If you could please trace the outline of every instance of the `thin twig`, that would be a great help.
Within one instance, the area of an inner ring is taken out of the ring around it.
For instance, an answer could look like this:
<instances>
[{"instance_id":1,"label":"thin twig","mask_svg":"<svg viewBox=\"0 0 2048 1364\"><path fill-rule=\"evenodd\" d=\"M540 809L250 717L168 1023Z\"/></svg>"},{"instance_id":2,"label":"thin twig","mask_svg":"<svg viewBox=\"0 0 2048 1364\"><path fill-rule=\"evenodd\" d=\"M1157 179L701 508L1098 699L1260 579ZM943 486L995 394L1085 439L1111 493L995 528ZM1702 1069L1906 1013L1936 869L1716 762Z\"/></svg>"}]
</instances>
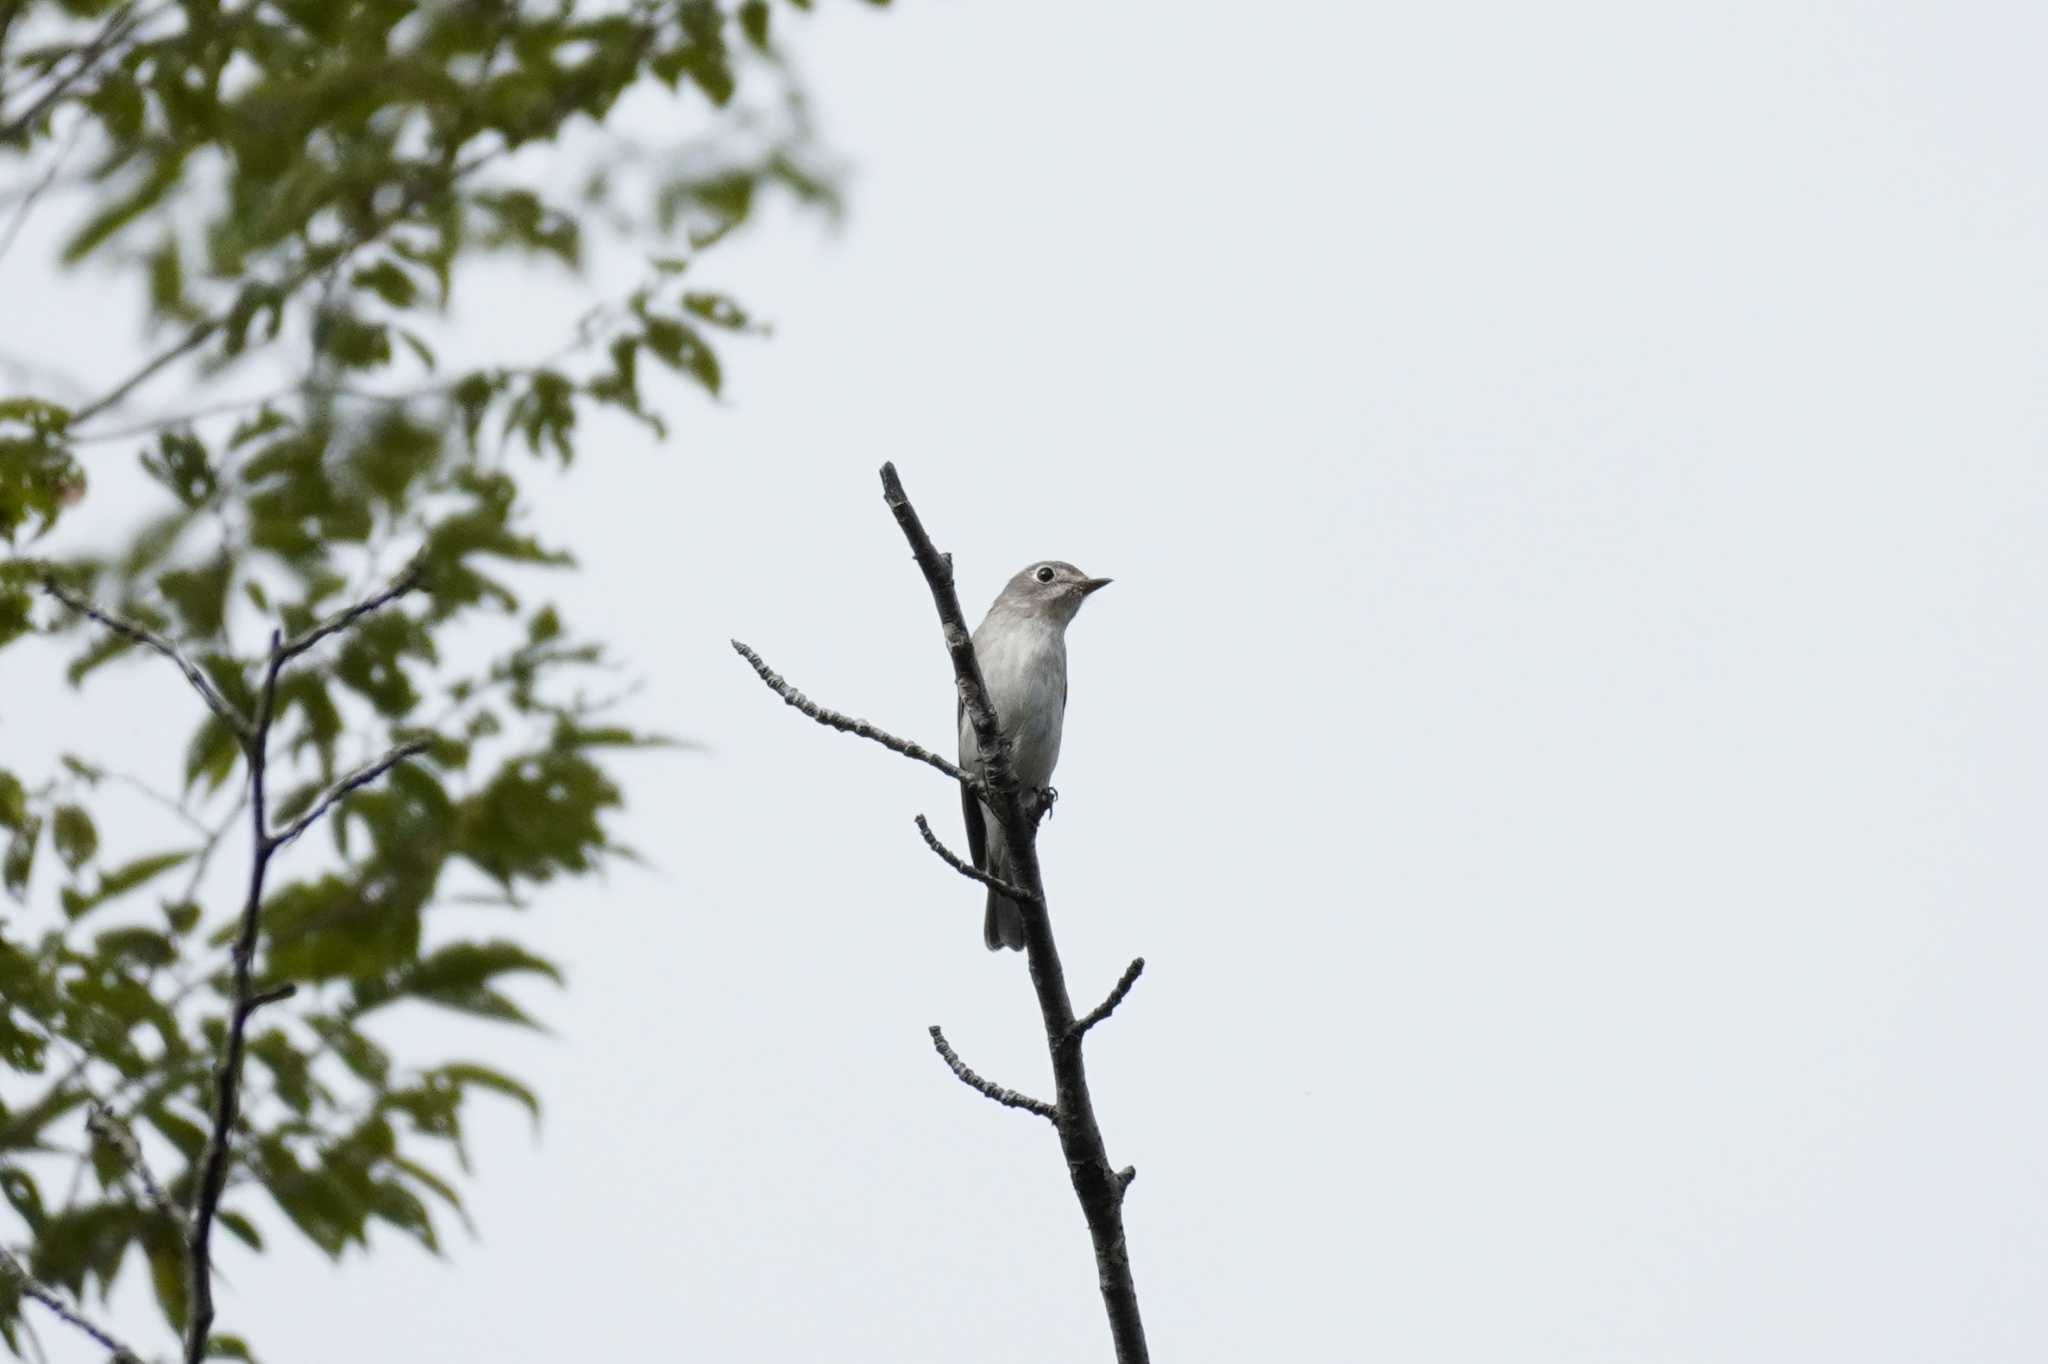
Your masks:
<instances>
[{"instance_id":1,"label":"thin twig","mask_svg":"<svg viewBox=\"0 0 2048 1364\"><path fill-rule=\"evenodd\" d=\"M961 859L936 838L923 814L918 814L915 822L929 848L957 872L1011 899L1038 902L1038 897L1032 892L996 877Z\"/></svg>"},{"instance_id":2,"label":"thin twig","mask_svg":"<svg viewBox=\"0 0 2048 1364\"><path fill-rule=\"evenodd\" d=\"M52 577L44 580L44 590L70 608L122 636L156 651L177 665L208 707L238 738L247 739L250 732L249 722L234 710L206 676L178 647L158 633L105 611L86 599L76 594Z\"/></svg>"},{"instance_id":3,"label":"thin twig","mask_svg":"<svg viewBox=\"0 0 2048 1364\"><path fill-rule=\"evenodd\" d=\"M1140 956L1132 961L1102 1004L1077 1021L1069 1033L1069 1039L1077 1041L1092 1028L1110 1016L1128 994L1144 968L1144 959Z\"/></svg>"},{"instance_id":4,"label":"thin twig","mask_svg":"<svg viewBox=\"0 0 2048 1364\"><path fill-rule=\"evenodd\" d=\"M730 641L736 652L750 664L765 684L789 705L819 723L838 730L872 740L893 751L931 766L957 781L979 788L979 783L972 775L922 746L884 731L869 723L817 705L773 671L755 651L735 638Z\"/></svg>"},{"instance_id":5,"label":"thin twig","mask_svg":"<svg viewBox=\"0 0 2048 1364\"><path fill-rule=\"evenodd\" d=\"M83 119L75 123L43 175L22 195L4 233L0 233L0 259L4 259L16 242L37 202L56 182L68 161L82 131L86 125Z\"/></svg>"},{"instance_id":6,"label":"thin twig","mask_svg":"<svg viewBox=\"0 0 2048 1364\"><path fill-rule=\"evenodd\" d=\"M250 997L249 1004L251 1013L263 1007L288 1000L296 995L298 987L295 983L288 982L271 989L260 992Z\"/></svg>"},{"instance_id":7,"label":"thin twig","mask_svg":"<svg viewBox=\"0 0 2048 1364\"><path fill-rule=\"evenodd\" d=\"M135 3L121 6L94 38L76 51L76 62L69 71L55 80L29 107L0 126L0 143L11 142L27 131L75 82L92 69L102 55L162 9L137 18Z\"/></svg>"},{"instance_id":8,"label":"thin twig","mask_svg":"<svg viewBox=\"0 0 2048 1364\"><path fill-rule=\"evenodd\" d=\"M85 432L67 430L67 439L71 445L80 446L147 435L166 428L187 425L210 417L228 414L271 403L290 396L305 386L301 381L268 392L236 399L229 399L171 414L137 421L123 426Z\"/></svg>"},{"instance_id":9,"label":"thin twig","mask_svg":"<svg viewBox=\"0 0 2048 1364\"><path fill-rule=\"evenodd\" d=\"M126 772L102 768L94 770L97 777L130 787L153 803L173 814L195 832L211 837L213 830L195 815L180 801L160 791L139 777Z\"/></svg>"},{"instance_id":10,"label":"thin twig","mask_svg":"<svg viewBox=\"0 0 2048 1364\"><path fill-rule=\"evenodd\" d=\"M272 671L310 649L326 638L353 625L362 617L378 610L419 587L423 579L423 565L416 561L404 570L382 591L318 623L281 645Z\"/></svg>"},{"instance_id":11,"label":"thin twig","mask_svg":"<svg viewBox=\"0 0 2048 1364\"><path fill-rule=\"evenodd\" d=\"M182 1231L185 1227L185 1217L154 1176L134 1135L106 1106L96 1101L88 1108L87 1127L93 1136L115 1148L137 1175L152 1205Z\"/></svg>"},{"instance_id":12,"label":"thin twig","mask_svg":"<svg viewBox=\"0 0 2048 1364\"><path fill-rule=\"evenodd\" d=\"M270 845L275 848L291 842L322 817L335 803L361 787L373 782L400 762L425 751L432 745L427 740L414 740L400 745L373 762L349 774L327 790L312 807L284 828L268 837Z\"/></svg>"},{"instance_id":13,"label":"thin twig","mask_svg":"<svg viewBox=\"0 0 2048 1364\"><path fill-rule=\"evenodd\" d=\"M101 1327L84 1317L55 1292L30 1275L12 1253L0 1246L0 1271L15 1281L22 1296L35 1300L68 1324L83 1332L113 1354L115 1361L139 1362L140 1356Z\"/></svg>"},{"instance_id":14,"label":"thin twig","mask_svg":"<svg viewBox=\"0 0 2048 1364\"><path fill-rule=\"evenodd\" d=\"M193 325L180 341L151 359L106 393L74 412L71 419L75 423L83 423L124 401L127 396L162 370L207 342L225 325L227 319L223 316L204 320Z\"/></svg>"},{"instance_id":15,"label":"thin twig","mask_svg":"<svg viewBox=\"0 0 2048 1364\"><path fill-rule=\"evenodd\" d=\"M929 1032L938 1053L955 1075L966 1085L999 1104L1031 1113L1059 1125L1059 1115L1054 1106L1011 1089L999 1086L976 1073L963 1062L948 1043L939 1025L931 1025Z\"/></svg>"},{"instance_id":16,"label":"thin twig","mask_svg":"<svg viewBox=\"0 0 2048 1364\"><path fill-rule=\"evenodd\" d=\"M272 286L279 301L287 298L316 276L338 271L349 258L399 223L431 194L445 191L503 152L504 148L492 148L444 168L439 174L441 183L429 185L424 177L416 178L394 208L357 234L349 244L333 256L315 255L288 271ZM73 411L70 421L75 428L123 402L135 390L169 365L207 342L227 325L232 313L223 312L197 322L179 342L154 357L101 396Z\"/></svg>"}]
</instances>

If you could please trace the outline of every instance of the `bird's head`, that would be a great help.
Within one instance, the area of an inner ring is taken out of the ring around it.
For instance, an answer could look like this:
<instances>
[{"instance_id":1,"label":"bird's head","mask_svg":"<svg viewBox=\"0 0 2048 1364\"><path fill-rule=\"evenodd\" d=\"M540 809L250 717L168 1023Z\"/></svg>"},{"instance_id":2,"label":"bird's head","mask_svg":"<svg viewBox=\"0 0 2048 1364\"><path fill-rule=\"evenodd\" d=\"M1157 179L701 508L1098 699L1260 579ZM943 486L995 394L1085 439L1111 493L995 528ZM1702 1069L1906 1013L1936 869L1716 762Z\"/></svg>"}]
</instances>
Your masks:
<instances>
[{"instance_id":1,"label":"bird's head","mask_svg":"<svg viewBox=\"0 0 2048 1364\"><path fill-rule=\"evenodd\" d=\"M1008 583L995 604L995 609L1009 609L1029 614L1046 616L1063 626L1073 618L1086 598L1112 581L1108 578L1091 578L1071 563L1060 561L1040 561L1018 572Z\"/></svg>"}]
</instances>

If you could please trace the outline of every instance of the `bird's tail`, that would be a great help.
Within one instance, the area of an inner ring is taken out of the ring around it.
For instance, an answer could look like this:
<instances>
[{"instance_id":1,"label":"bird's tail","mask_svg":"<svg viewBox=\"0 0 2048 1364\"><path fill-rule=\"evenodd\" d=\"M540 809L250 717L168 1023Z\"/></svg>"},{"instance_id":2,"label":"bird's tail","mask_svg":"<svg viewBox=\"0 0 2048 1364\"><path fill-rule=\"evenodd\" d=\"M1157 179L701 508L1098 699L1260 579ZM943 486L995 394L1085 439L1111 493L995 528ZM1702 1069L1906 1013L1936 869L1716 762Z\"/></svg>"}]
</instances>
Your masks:
<instances>
[{"instance_id":1,"label":"bird's tail","mask_svg":"<svg viewBox=\"0 0 2048 1364\"><path fill-rule=\"evenodd\" d=\"M1021 950L1026 946L1022 908L1013 900L992 889L988 891L984 922L984 943L989 950L1012 949ZM1014 875L999 835L992 826L987 852L988 872L999 879L1014 883Z\"/></svg>"}]
</instances>

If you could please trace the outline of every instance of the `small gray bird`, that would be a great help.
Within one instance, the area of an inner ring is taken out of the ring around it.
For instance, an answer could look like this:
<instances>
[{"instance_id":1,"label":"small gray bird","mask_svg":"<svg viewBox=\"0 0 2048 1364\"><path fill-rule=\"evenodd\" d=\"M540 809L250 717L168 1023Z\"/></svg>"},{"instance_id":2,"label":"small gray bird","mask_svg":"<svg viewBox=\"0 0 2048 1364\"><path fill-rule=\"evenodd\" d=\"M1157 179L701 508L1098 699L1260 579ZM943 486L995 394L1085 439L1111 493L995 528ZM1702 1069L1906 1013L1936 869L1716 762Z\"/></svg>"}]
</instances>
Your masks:
<instances>
[{"instance_id":1,"label":"small gray bird","mask_svg":"<svg viewBox=\"0 0 2048 1364\"><path fill-rule=\"evenodd\" d=\"M1013 774L1026 789L1047 789L1058 759L1068 690L1065 631L1087 597L1112 581L1107 578L1090 578L1069 562L1045 561L1021 570L1007 584L972 637L976 655L1002 733L1010 740ZM992 812L963 788L963 809L973 865L1000 879L1014 880L1002 831ZM1020 905L990 890L985 914L984 939L988 949L1022 949L1026 943ZM963 705L958 711L960 767L979 776L979 745Z\"/></svg>"}]
</instances>

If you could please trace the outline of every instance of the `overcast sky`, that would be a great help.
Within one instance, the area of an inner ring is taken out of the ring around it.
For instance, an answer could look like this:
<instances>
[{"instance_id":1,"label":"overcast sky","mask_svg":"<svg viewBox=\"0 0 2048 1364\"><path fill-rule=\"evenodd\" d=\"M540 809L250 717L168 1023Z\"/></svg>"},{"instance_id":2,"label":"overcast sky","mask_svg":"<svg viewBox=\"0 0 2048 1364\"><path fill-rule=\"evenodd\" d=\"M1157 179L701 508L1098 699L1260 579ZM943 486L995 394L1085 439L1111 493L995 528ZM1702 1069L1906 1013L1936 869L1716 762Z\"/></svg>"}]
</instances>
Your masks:
<instances>
[{"instance_id":1,"label":"overcast sky","mask_svg":"<svg viewBox=\"0 0 2048 1364\"><path fill-rule=\"evenodd\" d=\"M479 1112L476 1237L435 1261L393 1235L336 1269L287 1232L260 1258L229 1245L220 1320L274 1360L1086 1361L1110 1356L1087 1240L1048 1127L971 1095L932 1056L929 1023L999 1082L1045 1092L1047 1064L1022 960L980 947L980 897L919 844L919 810L957 841L957 797L932 772L799 719L729 652L736 634L816 698L937 744L951 742L951 679L923 586L880 502L875 467L893 458L978 615L1011 571L1047 556L1117 579L1074 624L1061 805L1040 844L1070 982L1084 1008L1141 952L1148 973L1089 1053L1111 1158L1139 1169L1126 1216L1155 1359L1750 1364L2036 1360L2048 1353L2047 919L2048 589L2048 9L2028 3L1237 5L1149 3L833 5L796 26L826 131L859 167L844 234L786 225L705 266L778 328L728 355L732 403L682 405L671 444L591 450L542 523L585 558L565 599L602 621L647 681L638 713L711 748L634 760L626 836L659 864L547 896L529 928L570 966L570 990L536 1000L557 1035L481 1043L542 1089L546 1119ZM107 741L188 724L187 699L159 684L95 718ZM81 713L16 667L6 710ZM118 1319L158 1338L139 1275ZM7 310L47 291L11 260Z\"/></svg>"}]
</instances>

